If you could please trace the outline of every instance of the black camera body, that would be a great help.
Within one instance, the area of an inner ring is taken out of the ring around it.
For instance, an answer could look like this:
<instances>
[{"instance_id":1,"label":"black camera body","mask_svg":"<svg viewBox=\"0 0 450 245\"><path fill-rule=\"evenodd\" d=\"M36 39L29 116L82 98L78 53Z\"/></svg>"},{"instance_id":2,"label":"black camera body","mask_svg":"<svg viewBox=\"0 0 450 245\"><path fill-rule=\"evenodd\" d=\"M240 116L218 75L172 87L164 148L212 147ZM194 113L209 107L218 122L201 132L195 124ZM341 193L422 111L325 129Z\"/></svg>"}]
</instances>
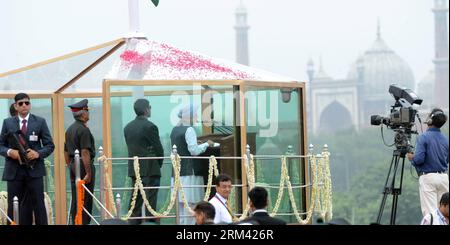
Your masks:
<instances>
[{"instance_id":1,"label":"black camera body","mask_svg":"<svg viewBox=\"0 0 450 245\"><path fill-rule=\"evenodd\" d=\"M411 134L416 134L418 132L411 130L415 123L415 118L418 112L417 110L412 107L414 104L419 105L424 101L418 97L414 92L409 89L403 88L394 84L390 86L389 91L393 96L395 100L395 104L391 108L390 114L387 118L379 115L371 115L371 125L375 125L375 126L383 124L396 132L394 140L396 148L400 150L403 153L412 152L413 146L410 144Z\"/></svg>"},{"instance_id":2,"label":"black camera body","mask_svg":"<svg viewBox=\"0 0 450 245\"><path fill-rule=\"evenodd\" d=\"M398 107L394 105L391 110L391 114L387 117L383 117L379 115L372 115L371 118L371 125L378 125L383 124L387 126L392 129L394 129L404 127L412 127L414 124L417 111L411 107Z\"/></svg>"}]
</instances>

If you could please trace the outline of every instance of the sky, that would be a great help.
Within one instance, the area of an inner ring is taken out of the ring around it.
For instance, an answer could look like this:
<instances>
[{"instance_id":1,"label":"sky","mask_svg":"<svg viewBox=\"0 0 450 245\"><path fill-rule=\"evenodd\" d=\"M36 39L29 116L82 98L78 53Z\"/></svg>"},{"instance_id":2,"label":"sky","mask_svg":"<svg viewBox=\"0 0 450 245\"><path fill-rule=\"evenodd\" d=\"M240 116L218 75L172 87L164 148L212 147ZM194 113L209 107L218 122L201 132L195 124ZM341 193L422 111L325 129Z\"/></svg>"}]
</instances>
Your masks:
<instances>
[{"instance_id":1,"label":"sky","mask_svg":"<svg viewBox=\"0 0 450 245\"><path fill-rule=\"evenodd\" d=\"M433 67L434 45L434 17L432 11L434 0L242 0L248 11L250 62L251 66L303 81L307 81L306 64L311 57L318 66L320 56L326 73L336 79L344 79L356 58L370 47L376 38L377 18L381 24L381 35L388 45L392 49L408 63L414 72L416 82L420 81ZM122 37L128 32L128 0L0 0L0 73ZM235 61L235 10L240 0L160 0L160 4L156 9L149 0L139 0L141 30L148 38L173 45L179 48L195 51L214 57Z\"/></svg>"}]
</instances>

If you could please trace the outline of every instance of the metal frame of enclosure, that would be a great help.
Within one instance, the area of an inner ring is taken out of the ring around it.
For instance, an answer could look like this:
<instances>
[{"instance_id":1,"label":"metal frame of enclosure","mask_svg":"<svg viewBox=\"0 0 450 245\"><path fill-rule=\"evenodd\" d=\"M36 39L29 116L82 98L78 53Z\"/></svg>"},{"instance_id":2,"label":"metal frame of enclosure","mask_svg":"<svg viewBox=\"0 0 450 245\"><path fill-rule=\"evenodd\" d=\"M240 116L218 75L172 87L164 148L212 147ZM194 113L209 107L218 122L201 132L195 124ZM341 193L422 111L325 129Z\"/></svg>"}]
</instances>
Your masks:
<instances>
[{"instance_id":1,"label":"metal frame of enclosure","mask_svg":"<svg viewBox=\"0 0 450 245\"><path fill-rule=\"evenodd\" d=\"M123 96L125 92L114 92L110 89L115 86L165 86L169 85L174 86L190 86L194 84L202 86L216 86L229 85L237 88L239 95L235 102L235 108L239 114L239 125L246 125L246 118L247 114L246 107L245 91L250 87L265 89L269 88L282 89L288 88L291 89L298 89L299 96L297 101L298 105L298 122L300 122L299 129L299 149L297 149L300 155L304 155L308 152L306 142L307 142L306 133L307 128L306 121L305 84L296 82L272 82L256 81L234 80L212 80L208 81L202 80L103 80L103 110L105 119L103 124L104 152L106 156L111 157L112 150L111 139L111 106L110 102L112 97L116 96ZM239 148L240 156L244 156L246 151L247 139L247 130L245 126L238 127L240 142ZM247 203L247 183L245 166L241 163L242 189L242 207ZM308 172L309 174L308 164L304 164L305 159L303 157L301 165L306 166L300 175L304 181L309 179ZM309 207L309 199L304 197L311 196L308 188L303 194L302 200L305 200L303 208ZM160 95L165 91L153 93L151 92L144 92L146 96L156 95ZM112 177L112 169L111 162L109 162L108 171L108 175ZM103 200L107 200L107 204L111 203L106 195Z\"/></svg>"},{"instance_id":2,"label":"metal frame of enclosure","mask_svg":"<svg viewBox=\"0 0 450 245\"><path fill-rule=\"evenodd\" d=\"M103 105L103 115L94 115L103 118L103 142L104 154L109 157L112 153L111 130L111 98L119 94L128 93L110 91L113 86L190 86L195 83L204 86L230 86L237 90L239 95L235 102L234 107L239 114L239 125L246 125L246 104L245 93L250 87L264 89L282 89L286 88L295 89L298 93L297 101L298 105L298 113L299 144L298 151L299 155L306 155L308 151L307 147L306 120L305 84L296 82L275 82L232 80L109 80L103 80L102 87L97 91L93 92L89 91L83 92L72 91L68 88L73 85L79 80L126 43L126 39L121 38L113 41L29 66L1 74L0 79L5 77L34 69L79 55L109 47L105 52L73 75L70 80L56 81L61 84L54 91L37 92L30 88L25 88L21 91L13 89L0 92L0 99L12 99L17 92L26 92L34 99L47 99L51 100L52 135L55 143L54 160L54 187L55 193L54 206L55 224L67 224L66 167L64 161L64 154L65 128L64 121L65 107L64 100L71 98L101 98ZM239 126L237 131L239 138L239 151L235 151L238 156L245 155L247 140L247 130L246 126ZM242 189L242 202L247 201L247 184L245 166L241 163ZM299 174L304 181L310 180L308 164L304 164L305 158L302 163L305 167ZM306 197L310 196L308 187L303 193L302 202L303 209L307 209L310 201ZM152 95L152 93L164 93L164 91L147 91L145 95ZM109 176L112 176L112 166L108 167ZM107 200L108 196L104 196L101 200Z\"/></svg>"}]
</instances>

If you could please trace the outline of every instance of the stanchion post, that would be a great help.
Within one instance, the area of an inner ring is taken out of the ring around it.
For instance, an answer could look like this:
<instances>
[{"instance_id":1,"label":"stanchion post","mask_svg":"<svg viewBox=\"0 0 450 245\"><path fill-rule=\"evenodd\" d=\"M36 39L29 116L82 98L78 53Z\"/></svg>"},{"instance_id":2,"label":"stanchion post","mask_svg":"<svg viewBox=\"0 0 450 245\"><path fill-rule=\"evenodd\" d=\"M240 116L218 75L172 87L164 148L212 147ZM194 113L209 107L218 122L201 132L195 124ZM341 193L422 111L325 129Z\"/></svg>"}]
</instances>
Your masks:
<instances>
[{"instance_id":1,"label":"stanchion post","mask_svg":"<svg viewBox=\"0 0 450 245\"><path fill-rule=\"evenodd\" d=\"M74 158L75 170L75 204L77 208L78 202L78 184L81 179L80 174L80 156L79 151L77 148L74 153L75 154ZM74 222L75 224L75 221Z\"/></svg>"},{"instance_id":2,"label":"stanchion post","mask_svg":"<svg viewBox=\"0 0 450 245\"><path fill-rule=\"evenodd\" d=\"M309 176L309 181L308 179L310 186L312 183L311 184L312 179L312 171L311 173L312 168L312 164L313 164L315 163L311 160L314 158L312 158L314 154L314 145L312 144L309 145L308 158L309 166L308 168L309 172L308 170Z\"/></svg>"},{"instance_id":3,"label":"stanchion post","mask_svg":"<svg viewBox=\"0 0 450 245\"><path fill-rule=\"evenodd\" d=\"M250 147L247 143L246 148L246 152L247 160L247 164L249 164L251 159L250 160L251 155L250 151ZM247 165L246 167L248 167Z\"/></svg>"},{"instance_id":4,"label":"stanchion post","mask_svg":"<svg viewBox=\"0 0 450 245\"><path fill-rule=\"evenodd\" d=\"M105 202L104 193L104 171L103 160L100 160L100 159L103 155L103 147L101 146L99 146L98 151L99 161L98 159L99 169L99 173L100 177L99 184L99 189L100 201L103 205ZM100 213L101 213L101 217L102 221L104 219L106 214L105 213L103 209L102 209Z\"/></svg>"},{"instance_id":5,"label":"stanchion post","mask_svg":"<svg viewBox=\"0 0 450 245\"><path fill-rule=\"evenodd\" d=\"M324 144L323 148L323 152L326 153L328 153L328 145L326 144Z\"/></svg>"},{"instance_id":6,"label":"stanchion post","mask_svg":"<svg viewBox=\"0 0 450 245\"><path fill-rule=\"evenodd\" d=\"M117 193L116 198L116 208L117 212L116 213L116 218L120 219L121 215L121 197L119 193Z\"/></svg>"},{"instance_id":7,"label":"stanchion post","mask_svg":"<svg viewBox=\"0 0 450 245\"><path fill-rule=\"evenodd\" d=\"M176 224L179 225L180 223L180 218L179 201L179 195L177 192L176 197L175 211L176 217ZM177 152L177 146L174 144L172 148L172 153L171 153L174 158L178 153ZM174 176L174 182L173 180L174 185L172 191L175 191L175 173ZM174 172L176 171L174 168Z\"/></svg>"},{"instance_id":8,"label":"stanchion post","mask_svg":"<svg viewBox=\"0 0 450 245\"><path fill-rule=\"evenodd\" d=\"M14 196L13 199L13 219L16 224L19 225L19 201L17 196Z\"/></svg>"}]
</instances>

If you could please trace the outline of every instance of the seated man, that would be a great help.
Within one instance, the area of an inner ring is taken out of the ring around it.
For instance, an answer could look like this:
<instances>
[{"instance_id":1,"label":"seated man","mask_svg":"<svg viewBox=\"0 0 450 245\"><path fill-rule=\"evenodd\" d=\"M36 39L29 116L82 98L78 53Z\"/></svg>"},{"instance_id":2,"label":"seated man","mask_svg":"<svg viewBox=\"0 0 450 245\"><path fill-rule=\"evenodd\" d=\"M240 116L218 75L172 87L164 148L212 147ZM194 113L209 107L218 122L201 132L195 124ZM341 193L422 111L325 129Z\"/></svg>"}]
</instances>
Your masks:
<instances>
[{"instance_id":1,"label":"seated man","mask_svg":"<svg viewBox=\"0 0 450 245\"><path fill-rule=\"evenodd\" d=\"M201 202L197 203L194 209L194 216L196 221L196 225L212 225L214 224L215 210L214 206L208 202L204 201L199 201Z\"/></svg>"},{"instance_id":2,"label":"seated man","mask_svg":"<svg viewBox=\"0 0 450 245\"><path fill-rule=\"evenodd\" d=\"M449 225L449 192L445 192L442 196L440 200L440 204L438 208L432 212L424 216L424 217L421 222L421 225Z\"/></svg>"},{"instance_id":3,"label":"seated man","mask_svg":"<svg viewBox=\"0 0 450 245\"><path fill-rule=\"evenodd\" d=\"M280 219L270 217L266 209L268 204L268 192L264 188L260 187L254 187L249 193L248 195L250 199L250 210L251 216L238 224L250 224L271 225L286 225L286 222Z\"/></svg>"}]
</instances>

